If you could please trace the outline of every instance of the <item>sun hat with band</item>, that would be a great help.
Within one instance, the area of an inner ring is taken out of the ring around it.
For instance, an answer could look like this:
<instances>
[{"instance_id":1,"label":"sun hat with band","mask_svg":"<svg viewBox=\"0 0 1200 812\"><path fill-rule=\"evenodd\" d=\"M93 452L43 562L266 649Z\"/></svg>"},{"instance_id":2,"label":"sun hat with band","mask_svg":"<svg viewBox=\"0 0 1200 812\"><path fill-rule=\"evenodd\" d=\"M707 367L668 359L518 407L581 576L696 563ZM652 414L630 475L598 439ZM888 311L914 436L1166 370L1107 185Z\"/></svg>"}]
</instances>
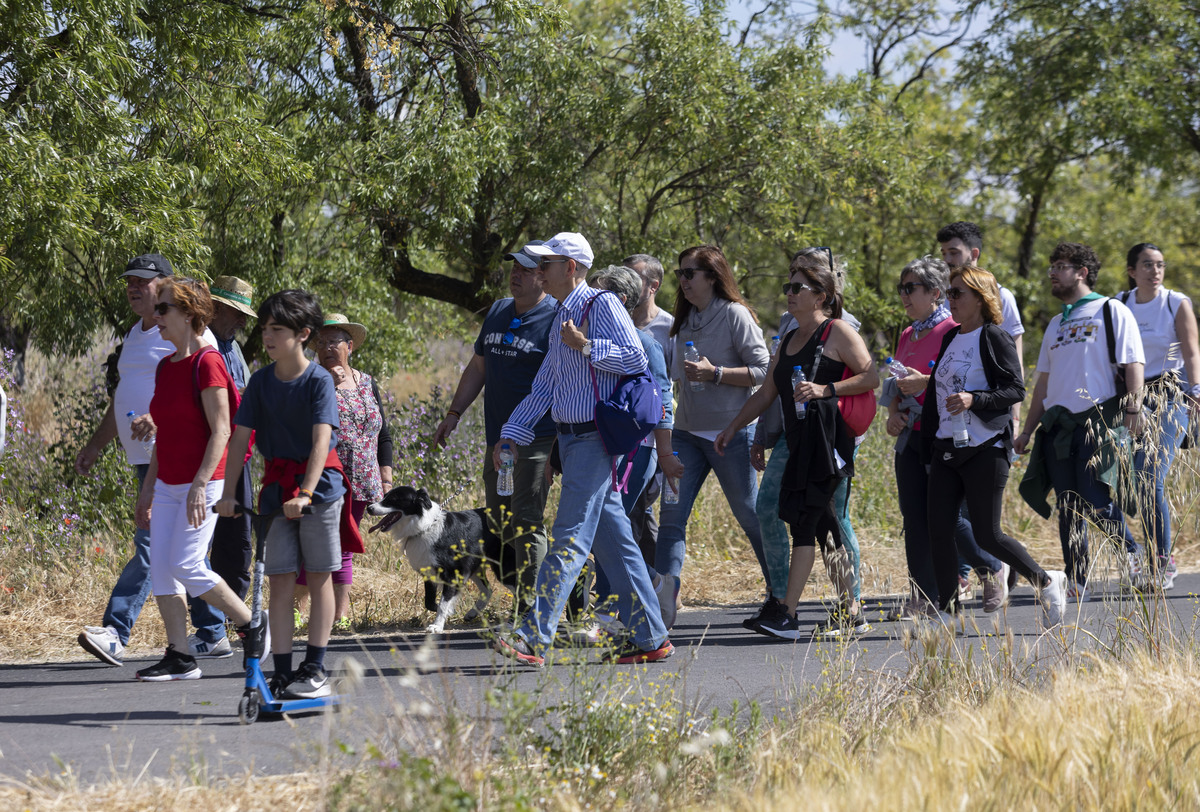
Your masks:
<instances>
[{"instance_id":1,"label":"sun hat with band","mask_svg":"<svg viewBox=\"0 0 1200 812\"><path fill-rule=\"evenodd\" d=\"M251 304L254 288L239 278L232 276L218 276L213 281L210 287L210 293L213 300L221 302L250 317L256 317L256 312Z\"/></svg>"},{"instance_id":2,"label":"sun hat with band","mask_svg":"<svg viewBox=\"0 0 1200 812\"><path fill-rule=\"evenodd\" d=\"M366 336L366 328L362 324L350 322L345 314L337 313L327 314L322 327L335 327L343 330L349 334L356 348L360 347L365 340Z\"/></svg>"}]
</instances>

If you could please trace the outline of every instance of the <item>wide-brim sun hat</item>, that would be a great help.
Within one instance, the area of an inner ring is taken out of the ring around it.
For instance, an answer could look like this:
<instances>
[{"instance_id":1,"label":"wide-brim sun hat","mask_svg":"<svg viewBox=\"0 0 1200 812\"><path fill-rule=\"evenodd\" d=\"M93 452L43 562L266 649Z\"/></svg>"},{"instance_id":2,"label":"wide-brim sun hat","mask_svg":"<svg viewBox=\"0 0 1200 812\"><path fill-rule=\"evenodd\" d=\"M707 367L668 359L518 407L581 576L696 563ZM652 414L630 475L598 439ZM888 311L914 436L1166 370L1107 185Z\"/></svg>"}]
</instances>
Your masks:
<instances>
[{"instance_id":1,"label":"wide-brim sun hat","mask_svg":"<svg viewBox=\"0 0 1200 812\"><path fill-rule=\"evenodd\" d=\"M356 348L360 347L365 340L367 333L365 326L358 323L350 322L348 318L345 314L337 313L327 314L322 327L336 327L343 330L349 334Z\"/></svg>"},{"instance_id":2,"label":"wide-brim sun hat","mask_svg":"<svg viewBox=\"0 0 1200 812\"><path fill-rule=\"evenodd\" d=\"M252 305L253 287L239 278L232 276L218 276L213 281L210 287L210 293L213 300L221 302L250 317L256 317L256 312Z\"/></svg>"}]
</instances>

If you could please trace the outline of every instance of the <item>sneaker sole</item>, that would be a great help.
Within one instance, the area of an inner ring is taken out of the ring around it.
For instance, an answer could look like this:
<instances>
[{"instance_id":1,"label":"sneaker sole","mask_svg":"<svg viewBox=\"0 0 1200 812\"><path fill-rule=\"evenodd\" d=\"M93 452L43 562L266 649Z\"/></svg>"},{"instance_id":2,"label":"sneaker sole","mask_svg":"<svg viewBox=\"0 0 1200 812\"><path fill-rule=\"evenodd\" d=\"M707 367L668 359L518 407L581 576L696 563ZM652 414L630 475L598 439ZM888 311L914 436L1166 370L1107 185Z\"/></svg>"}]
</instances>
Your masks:
<instances>
[{"instance_id":1,"label":"sneaker sole","mask_svg":"<svg viewBox=\"0 0 1200 812\"><path fill-rule=\"evenodd\" d=\"M317 699L327 697L332 695L332 687L327 683L318 688L308 691L294 691L290 688L285 689L282 695L283 699Z\"/></svg>"},{"instance_id":2,"label":"sneaker sole","mask_svg":"<svg viewBox=\"0 0 1200 812\"><path fill-rule=\"evenodd\" d=\"M493 646L493 650L502 655L523 664L540 668L544 666L545 662L544 658L533 655L525 654L519 651L502 639L498 638Z\"/></svg>"},{"instance_id":3,"label":"sneaker sole","mask_svg":"<svg viewBox=\"0 0 1200 812\"><path fill-rule=\"evenodd\" d=\"M633 654L606 660L604 661L616 664L636 664L662 661L671 657L675 650L673 645L669 644L667 646L649 652L643 651Z\"/></svg>"},{"instance_id":4,"label":"sneaker sole","mask_svg":"<svg viewBox=\"0 0 1200 812\"><path fill-rule=\"evenodd\" d=\"M84 650L106 663L115 666L123 666L123 661L120 657L115 657L98 646L89 638L86 632L79 634L77 641Z\"/></svg>"},{"instance_id":5,"label":"sneaker sole","mask_svg":"<svg viewBox=\"0 0 1200 812\"><path fill-rule=\"evenodd\" d=\"M793 630L774 630L760 624L753 629L759 633L776 639L791 640L797 640L801 638L802 632L800 629Z\"/></svg>"},{"instance_id":6,"label":"sneaker sole","mask_svg":"<svg viewBox=\"0 0 1200 812\"><path fill-rule=\"evenodd\" d=\"M169 681L192 680L201 679L202 673L199 668L194 670L180 674L175 674L156 676L144 676L140 673L136 675L139 681L150 682L164 682Z\"/></svg>"}]
</instances>

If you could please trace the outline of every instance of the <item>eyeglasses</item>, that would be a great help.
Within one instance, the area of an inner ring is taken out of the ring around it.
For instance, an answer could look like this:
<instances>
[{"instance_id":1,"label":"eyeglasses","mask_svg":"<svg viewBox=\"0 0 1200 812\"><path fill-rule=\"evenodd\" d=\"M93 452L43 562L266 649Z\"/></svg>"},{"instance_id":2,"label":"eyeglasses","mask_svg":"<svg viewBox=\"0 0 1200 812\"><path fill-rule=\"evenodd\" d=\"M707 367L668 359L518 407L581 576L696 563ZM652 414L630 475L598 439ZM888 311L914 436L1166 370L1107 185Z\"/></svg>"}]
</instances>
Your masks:
<instances>
[{"instance_id":1,"label":"eyeglasses","mask_svg":"<svg viewBox=\"0 0 1200 812\"><path fill-rule=\"evenodd\" d=\"M962 297L966 292L965 290L954 287L949 287L946 291L947 298L955 301Z\"/></svg>"},{"instance_id":2,"label":"eyeglasses","mask_svg":"<svg viewBox=\"0 0 1200 812\"><path fill-rule=\"evenodd\" d=\"M690 268L678 268L675 272L677 276L684 278L688 280L692 280L696 274L704 272L707 269L696 267L692 267Z\"/></svg>"},{"instance_id":3,"label":"eyeglasses","mask_svg":"<svg viewBox=\"0 0 1200 812\"><path fill-rule=\"evenodd\" d=\"M507 346L512 344L515 339L514 331L522 326L522 318L513 318L509 325L508 330L502 339L502 343Z\"/></svg>"},{"instance_id":4,"label":"eyeglasses","mask_svg":"<svg viewBox=\"0 0 1200 812\"><path fill-rule=\"evenodd\" d=\"M909 282L905 283L897 284L897 292L901 295L911 296L918 288L929 290L928 286L923 283L913 282Z\"/></svg>"},{"instance_id":5,"label":"eyeglasses","mask_svg":"<svg viewBox=\"0 0 1200 812\"><path fill-rule=\"evenodd\" d=\"M1050 266L1047 270L1049 275L1054 275L1064 273L1071 270L1077 270L1082 266L1072 263L1057 263Z\"/></svg>"},{"instance_id":6,"label":"eyeglasses","mask_svg":"<svg viewBox=\"0 0 1200 812\"><path fill-rule=\"evenodd\" d=\"M165 316L170 309L180 307L176 304L171 302L160 302L155 304L153 309L156 314L160 316Z\"/></svg>"},{"instance_id":7,"label":"eyeglasses","mask_svg":"<svg viewBox=\"0 0 1200 812\"><path fill-rule=\"evenodd\" d=\"M343 337L338 337L325 340L316 339L315 346L318 348L332 348L347 341L347 339Z\"/></svg>"},{"instance_id":8,"label":"eyeglasses","mask_svg":"<svg viewBox=\"0 0 1200 812\"><path fill-rule=\"evenodd\" d=\"M805 283L785 283L782 287L783 292L786 296L787 294L795 295L799 294L802 290L807 290L811 292L816 292L816 289L812 286Z\"/></svg>"},{"instance_id":9,"label":"eyeglasses","mask_svg":"<svg viewBox=\"0 0 1200 812\"><path fill-rule=\"evenodd\" d=\"M1138 267L1147 270L1166 270L1166 261L1160 261L1156 262L1148 261L1145 261L1138 263Z\"/></svg>"}]
</instances>

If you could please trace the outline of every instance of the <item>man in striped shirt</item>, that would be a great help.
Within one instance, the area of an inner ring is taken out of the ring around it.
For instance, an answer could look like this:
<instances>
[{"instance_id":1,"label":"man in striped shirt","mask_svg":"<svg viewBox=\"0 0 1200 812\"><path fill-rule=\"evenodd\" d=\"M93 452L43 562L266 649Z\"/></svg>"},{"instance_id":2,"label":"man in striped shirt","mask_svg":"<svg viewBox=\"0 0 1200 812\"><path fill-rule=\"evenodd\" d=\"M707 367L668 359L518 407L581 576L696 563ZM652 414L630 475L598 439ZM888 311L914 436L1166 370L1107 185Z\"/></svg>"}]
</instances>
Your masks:
<instances>
[{"instance_id":1,"label":"man in striped shirt","mask_svg":"<svg viewBox=\"0 0 1200 812\"><path fill-rule=\"evenodd\" d=\"M542 245L529 246L528 250L539 257L538 275L545 291L560 303L556 319L561 328L551 331L548 353L529 394L514 410L492 452L498 469L500 445L523 446L534 440L533 427L548 408L557 425L559 449L563 467L562 488L550 549L538 572L533 606L510 633L497 637L494 649L525 664L542 666L570 593L591 551L609 576L613 592L618 595L617 611L628 632L627 639L618 641L606 659L622 664L665 660L673 652L650 579L623 509L620 494L611 488L611 461L594 426L596 400L591 375L594 370L601 400L610 394L621 376L644 371L648 363L632 322L620 299L588 287L584 281L594 259L590 245L581 234L564 231ZM586 323L582 317L590 302Z\"/></svg>"}]
</instances>

